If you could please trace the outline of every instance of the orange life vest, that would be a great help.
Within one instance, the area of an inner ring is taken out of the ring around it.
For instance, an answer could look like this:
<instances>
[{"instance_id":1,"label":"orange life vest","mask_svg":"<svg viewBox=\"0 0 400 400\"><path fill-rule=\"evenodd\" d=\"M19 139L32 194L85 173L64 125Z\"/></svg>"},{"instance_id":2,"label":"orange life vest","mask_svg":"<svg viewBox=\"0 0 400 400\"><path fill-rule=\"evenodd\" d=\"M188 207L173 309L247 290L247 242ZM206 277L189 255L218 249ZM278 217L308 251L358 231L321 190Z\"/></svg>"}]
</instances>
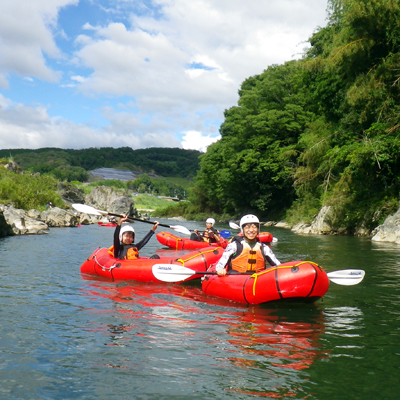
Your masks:
<instances>
[{"instance_id":1,"label":"orange life vest","mask_svg":"<svg viewBox=\"0 0 400 400\"><path fill-rule=\"evenodd\" d=\"M122 258L124 259L135 259L139 258L139 252L137 248L135 247L131 247L127 249L127 253L125 257ZM114 246L111 246L108 250L109 254L113 256L114 258Z\"/></svg>"},{"instance_id":2,"label":"orange life vest","mask_svg":"<svg viewBox=\"0 0 400 400\"><path fill-rule=\"evenodd\" d=\"M252 249L247 242L243 241L242 243L243 249L241 253L236 257L231 260L231 268L236 271L240 273L244 273L252 271L259 272L265 269L265 259L262 253L262 245L258 241Z\"/></svg>"}]
</instances>

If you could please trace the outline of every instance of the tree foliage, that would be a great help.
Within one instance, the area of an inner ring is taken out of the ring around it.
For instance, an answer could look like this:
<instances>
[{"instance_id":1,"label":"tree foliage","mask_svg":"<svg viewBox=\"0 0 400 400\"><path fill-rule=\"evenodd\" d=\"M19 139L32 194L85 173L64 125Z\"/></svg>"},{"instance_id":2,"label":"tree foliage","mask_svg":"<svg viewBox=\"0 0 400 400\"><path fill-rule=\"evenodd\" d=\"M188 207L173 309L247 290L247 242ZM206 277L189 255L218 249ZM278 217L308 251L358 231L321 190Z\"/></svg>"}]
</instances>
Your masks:
<instances>
[{"instance_id":1,"label":"tree foliage","mask_svg":"<svg viewBox=\"0 0 400 400\"><path fill-rule=\"evenodd\" d=\"M322 205L333 205L338 224L352 230L361 224L372 227L398 204L400 163L399 117L400 113L400 7L399 0L330 0L329 5L329 18L327 26L316 31L309 40L311 46L302 59L267 68L262 74L245 79L240 89L238 105L227 110L221 129L222 139L208 148L207 153L201 156L200 167L194 191L198 202L203 208L234 213L253 211L271 218L284 211L294 220L311 220Z\"/></svg>"},{"instance_id":2,"label":"tree foliage","mask_svg":"<svg viewBox=\"0 0 400 400\"><path fill-rule=\"evenodd\" d=\"M193 178L199 168L199 157L201 153L195 150L188 150L177 148L153 148L133 150L130 146L121 148L93 148L77 150L52 148L30 149L10 149L0 150L0 158L12 155L16 162L24 169L29 169L34 172L51 173L60 180L75 181L84 181L88 179L88 171L98 168L106 167L111 168L122 168L134 171L150 173L166 177L178 177Z\"/></svg>"},{"instance_id":3,"label":"tree foliage","mask_svg":"<svg viewBox=\"0 0 400 400\"><path fill-rule=\"evenodd\" d=\"M298 154L298 139L308 123L313 120L314 114L308 111L302 87L300 86L301 66L298 62L289 62L280 66L275 65L270 67L261 75L249 78L243 83L239 92L240 99L237 107L233 107L225 112L225 120L220 129L222 139L209 147L207 153L201 157L200 166L196 187L196 192L202 205L211 209L216 209L221 212L236 213L247 211L256 211L264 213L276 213L290 205L294 197L294 190L292 186L292 170Z\"/></svg>"}]
</instances>

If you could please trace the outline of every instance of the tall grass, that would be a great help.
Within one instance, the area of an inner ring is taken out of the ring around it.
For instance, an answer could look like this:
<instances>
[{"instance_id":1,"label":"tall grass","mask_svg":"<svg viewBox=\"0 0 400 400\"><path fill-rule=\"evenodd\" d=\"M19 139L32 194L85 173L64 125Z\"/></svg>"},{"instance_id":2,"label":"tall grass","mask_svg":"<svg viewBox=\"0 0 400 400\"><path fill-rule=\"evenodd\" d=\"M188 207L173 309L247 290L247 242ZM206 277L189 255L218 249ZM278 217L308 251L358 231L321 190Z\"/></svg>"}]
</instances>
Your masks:
<instances>
[{"instance_id":1,"label":"tall grass","mask_svg":"<svg viewBox=\"0 0 400 400\"><path fill-rule=\"evenodd\" d=\"M19 174L0 167L0 203L27 210L32 209L36 209L42 211L46 208L46 204L51 201L54 206L64 207L64 204L60 196L56 193L58 181L53 177L49 175L33 176L26 174Z\"/></svg>"}]
</instances>

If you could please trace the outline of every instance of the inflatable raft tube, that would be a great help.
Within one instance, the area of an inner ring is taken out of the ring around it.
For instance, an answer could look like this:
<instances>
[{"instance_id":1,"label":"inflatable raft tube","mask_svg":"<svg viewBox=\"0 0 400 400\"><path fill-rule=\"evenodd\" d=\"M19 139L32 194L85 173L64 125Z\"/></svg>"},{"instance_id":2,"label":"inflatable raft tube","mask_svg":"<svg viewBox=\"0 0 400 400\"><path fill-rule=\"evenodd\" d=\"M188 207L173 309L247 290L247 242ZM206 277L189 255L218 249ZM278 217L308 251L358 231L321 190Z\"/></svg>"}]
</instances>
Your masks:
<instances>
[{"instance_id":1,"label":"inflatable raft tube","mask_svg":"<svg viewBox=\"0 0 400 400\"><path fill-rule=\"evenodd\" d=\"M211 296L222 298L236 302L248 304L260 304L274 301L285 300L305 302L314 302L324 296L329 287L329 280L327 274L321 267L314 263L309 261L293 261L269 268L259 273L251 274L237 274L227 275L220 277L216 275L205 275L202 282L202 288L204 293ZM215 271L213 265L208 271Z\"/></svg>"},{"instance_id":2,"label":"inflatable raft tube","mask_svg":"<svg viewBox=\"0 0 400 400\"><path fill-rule=\"evenodd\" d=\"M226 248L228 241L222 237L220 242L210 244L206 242L202 241L195 241L188 238L184 238L178 237L168 232L159 232L156 236L158 241L162 244L172 249L179 250L190 250L203 248L210 247L219 247Z\"/></svg>"},{"instance_id":3,"label":"inflatable raft tube","mask_svg":"<svg viewBox=\"0 0 400 400\"><path fill-rule=\"evenodd\" d=\"M197 250L179 257L164 257L150 258L142 257L132 260L124 260L116 259L110 255L108 249L104 248L97 249L81 266L81 273L107 279L116 280L132 280L144 282L161 282L152 274L152 268L154 264L174 264L187 267L197 271L206 271L210 265L217 262L223 253L223 248L219 247L209 247ZM189 279L195 279L200 277L200 275L194 275Z\"/></svg>"}]
</instances>

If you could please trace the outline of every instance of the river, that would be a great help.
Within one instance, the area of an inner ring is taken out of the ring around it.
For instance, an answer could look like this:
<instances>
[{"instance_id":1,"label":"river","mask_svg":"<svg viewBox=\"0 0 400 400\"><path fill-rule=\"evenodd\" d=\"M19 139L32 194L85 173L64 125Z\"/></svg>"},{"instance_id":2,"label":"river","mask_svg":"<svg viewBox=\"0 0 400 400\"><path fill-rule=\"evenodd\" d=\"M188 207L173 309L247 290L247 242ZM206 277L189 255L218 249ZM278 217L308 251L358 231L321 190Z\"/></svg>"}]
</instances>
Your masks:
<instances>
[{"instance_id":1,"label":"river","mask_svg":"<svg viewBox=\"0 0 400 400\"><path fill-rule=\"evenodd\" d=\"M153 284L102 281L81 276L80 265L98 247L109 247L112 243L113 229L93 225L77 228L52 228L47 235L0 238L1 298L0 329L0 398L9 400L20 399L157 400L164 399L275 399L279 398L333 400L338 399L397 399L400 387L400 245L375 243L367 239L350 237L296 235L287 229L269 228L270 232L280 240L272 248L280 261L307 260L316 262L328 272L340 269L357 268L366 270L365 280L355 286L331 285L325 297L314 304L275 303L254 307L248 307L204 296L199 285ZM173 251L161 250L155 236L141 252L142 256ZM149 224L134 223L139 240L148 230ZM202 227L193 222L163 222L184 225L191 229ZM231 229L220 225L219 229Z\"/></svg>"}]
</instances>

